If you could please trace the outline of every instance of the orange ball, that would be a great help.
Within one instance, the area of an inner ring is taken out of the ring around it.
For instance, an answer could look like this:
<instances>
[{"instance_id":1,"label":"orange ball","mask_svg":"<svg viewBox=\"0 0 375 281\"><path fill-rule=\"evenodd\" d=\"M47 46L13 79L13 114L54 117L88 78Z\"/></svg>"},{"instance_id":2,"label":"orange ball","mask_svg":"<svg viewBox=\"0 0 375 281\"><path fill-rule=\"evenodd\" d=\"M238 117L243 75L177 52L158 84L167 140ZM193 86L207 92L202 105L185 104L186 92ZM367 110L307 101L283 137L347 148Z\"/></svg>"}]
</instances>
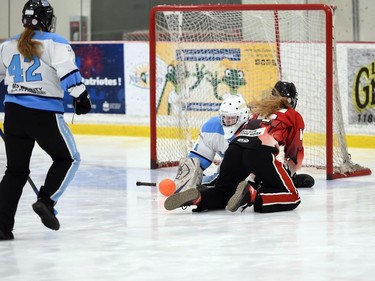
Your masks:
<instances>
[{"instance_id":1,"label":"orange ball","mask_svg":"<svg viewBox=\"0 0 375 281\"><path fill-rule=\"evenodd\" d=\"M169 196L173 194L176 190L176 185L174 181L170 179L166 178L161 181L160 182L158 186L160 193L164 195L165 196Z\"/></svg>"}]
</instances>

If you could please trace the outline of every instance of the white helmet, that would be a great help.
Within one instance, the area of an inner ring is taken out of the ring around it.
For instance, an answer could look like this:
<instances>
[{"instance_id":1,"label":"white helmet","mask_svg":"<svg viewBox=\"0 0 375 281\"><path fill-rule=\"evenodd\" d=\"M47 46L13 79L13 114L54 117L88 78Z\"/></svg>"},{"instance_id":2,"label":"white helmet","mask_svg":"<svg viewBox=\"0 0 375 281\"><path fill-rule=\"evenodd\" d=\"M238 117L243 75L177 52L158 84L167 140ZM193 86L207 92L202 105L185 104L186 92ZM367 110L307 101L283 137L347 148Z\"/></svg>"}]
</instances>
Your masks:
<instances>
[{"instance_id":1,"label":"white helmet","mask_svg":"<svg viewBox=\"0 0 375 281\"><path fill-rule=\"evenodd\" d=\"M224 131L224 139L230 140L239 128L248 120L249 114L249 109L245 101L241 96L237 95L233 95L225 99L222 103L220 107L219 112L220 117L222 126Z\"/></svg>"}]
</instances>

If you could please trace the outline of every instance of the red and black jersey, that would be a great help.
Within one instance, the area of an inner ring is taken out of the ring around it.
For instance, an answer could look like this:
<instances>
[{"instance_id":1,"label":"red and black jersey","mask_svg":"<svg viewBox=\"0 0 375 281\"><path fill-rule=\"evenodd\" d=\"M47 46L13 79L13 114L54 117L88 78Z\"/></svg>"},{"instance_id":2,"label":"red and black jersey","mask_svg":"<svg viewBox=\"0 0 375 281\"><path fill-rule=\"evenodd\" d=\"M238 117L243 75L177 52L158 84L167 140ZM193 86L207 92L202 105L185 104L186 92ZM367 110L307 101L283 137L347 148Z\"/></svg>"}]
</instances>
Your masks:
<instances>
[{"instance_id":1,"label":"red and black jersey","mask_svg":"<svg viewBox=\"0 0 375 281\"><path fill-rule=\"evenodd\" d=\"M304 154L302 139L304 127L304 122L302 116L295 110L291 108L286 109L282 109L274 113L267 119L262 118L257 114L252 115L239 131L231 143L249 149L257 149L269 151L275 154L279 154L279 146L282 145L284 146L285 159L292 160L295 166L292 170L296 171L301 167Z\"/></svg>"}]
</instances>

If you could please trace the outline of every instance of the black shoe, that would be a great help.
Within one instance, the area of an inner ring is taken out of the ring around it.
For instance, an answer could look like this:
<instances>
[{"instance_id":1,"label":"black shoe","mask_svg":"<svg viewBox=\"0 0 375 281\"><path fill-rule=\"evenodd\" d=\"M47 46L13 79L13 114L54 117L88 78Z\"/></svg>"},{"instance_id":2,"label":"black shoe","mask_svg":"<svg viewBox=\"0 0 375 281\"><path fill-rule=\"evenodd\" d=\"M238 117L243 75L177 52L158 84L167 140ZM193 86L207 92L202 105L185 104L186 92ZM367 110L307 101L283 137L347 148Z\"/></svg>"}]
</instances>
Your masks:
<instances>
[{"instance_id":1,"label":"black shoe","mask_svg":"<svg viewBox=\"0 0 375 281\"><path fill-rule=\"evenodd\" d=\"M13 240L14 238L13 233L11 232L3 232L0 228L0 240Z\"/></svg>"},{"instance_id":2,"label":"black shoe","mask_svg":"<svg viewBox=\"0 0 375 281\"><path fill-rule=\"evenodd\" d=\"M296 174L292 179L294 183L295 187L300 188L309 188L314 186L315 182L314 178L311 176L307 174Z\"/></svg>"},{"instance_id":3,"label":"black shoe","mask_svg":"<svg viewBox=\"0 0 375 281\"><path fill-rule=\"evenodd\" d=\"M232 212L237 212L238 208L242 206L242 211L248 207L253 205L254 202L257 194L257 191L251 186L249 182L245 180L245 181L240 182L237 187L236 191L232 197L229 200L227 204L227 209Z\"/></svg>"},{"instance_id":4,"label":"black shoe","mask_svg":"<svg viewBox=\"0 0 375 281\"><path fill-rule=\"evenodd\" d=\"M52 229L53 230L57 230L60 228L60 224L54 213L53 205L53 201L49 199L43 198L39 198L32 206L33 210L38 214L41 219L42 223L48 228Z\"/></svg>"}]
</instances>

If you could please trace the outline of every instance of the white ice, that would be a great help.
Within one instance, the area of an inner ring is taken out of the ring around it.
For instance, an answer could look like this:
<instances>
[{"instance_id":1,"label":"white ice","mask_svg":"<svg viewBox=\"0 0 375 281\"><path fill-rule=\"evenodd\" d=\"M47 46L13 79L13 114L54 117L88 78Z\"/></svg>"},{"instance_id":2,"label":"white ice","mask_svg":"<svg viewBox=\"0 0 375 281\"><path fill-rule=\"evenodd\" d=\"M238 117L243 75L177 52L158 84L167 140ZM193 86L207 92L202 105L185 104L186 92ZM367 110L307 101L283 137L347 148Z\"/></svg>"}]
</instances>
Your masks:
<instances>
[{"instance_id":1,"label":"white ice","mask_svg":"<svg viewBox=\"0 0 375 281\"><path fill-rule=\"evenodd\" d=\"M184 210L166 211L163 207L164 198L155 187L136 187L135 182L139 180L156 182L166 177L174 178L176 168L149 170L149 140L145 138L94 136L75 136L81 154L82 162L75 179L56 205L61 226L60 231L53 231L44 227L31 207L36 197L29 185L26 185L18 209L14 231L15 241L0 241L0 281L7 281L97 281L128 280L133 281L162 280L263 280L360 281L375 280L375 162L374 149L350 149L353 161L372 168L374 175L361 177L326 181L320 173L314 174L317 183L310 189L299 189L303 201L295 211L266 214L254 213L251 207L242 212L219 211L196 214L191 212L191 208ZM39 187L42 183L51 160L37 147L31 163L31 177ZM2 175L5 167L4 147L0 144L0 171Z\"/></svg>"}]
</instances>

